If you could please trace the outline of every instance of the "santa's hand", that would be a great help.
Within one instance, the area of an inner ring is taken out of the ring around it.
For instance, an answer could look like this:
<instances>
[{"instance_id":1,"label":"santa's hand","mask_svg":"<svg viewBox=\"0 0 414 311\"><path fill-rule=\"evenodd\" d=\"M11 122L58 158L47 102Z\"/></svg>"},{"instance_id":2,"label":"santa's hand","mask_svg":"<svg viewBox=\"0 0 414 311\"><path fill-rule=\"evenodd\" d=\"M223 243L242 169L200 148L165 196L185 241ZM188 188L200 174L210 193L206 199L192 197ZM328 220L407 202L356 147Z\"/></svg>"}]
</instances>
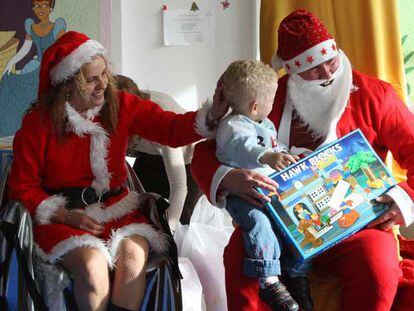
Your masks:
<instances>
[{"instance_id":1,"label":"santa's hand","mask_svg":"<svg viewBox=\"0 0 414 311\"><path fill-rule=\"evenodd\" d=\"M104 228L104 226L102 225L93 218L84 214L84 213L74 210L69 210L65 217L65 223L70 226L76 228L87 231L93 234L94 235L99 235L103 232Z\"/></svg>"},{"instance_id":2,"label":"santa's hand","mask_svg":"<svg viewBox=\"0 0 414 311\"><path fill-rule=\"evenodd\" d=\"M234 169L229 172L226 175L222 180L220 184L219 191L227 191L232 194L238 196L244 200L254 205L261 207L263 201L271 202L271 200L269 197L262 194L258 192L255 188L258 187L274 192L276 191L278 184L274 181L268 177L256 172L250 170L242 169Z\"/></svg>"},{"instance_id":3,"label":"santa's hand","mask_svg":"<svg viewBox=\"0 0 414 311\"><path fill-rule=\"evenodd\" d=\"M367 227L370 228L376 227L382 230L387 231L392 229L394 225L404 225L404 219L402 213L400 209L390 195L384 195L377 198L376 199L377 202L387 204L391 207L381 216L375 220L370 223Z\"/></svg>"}]
</instances>

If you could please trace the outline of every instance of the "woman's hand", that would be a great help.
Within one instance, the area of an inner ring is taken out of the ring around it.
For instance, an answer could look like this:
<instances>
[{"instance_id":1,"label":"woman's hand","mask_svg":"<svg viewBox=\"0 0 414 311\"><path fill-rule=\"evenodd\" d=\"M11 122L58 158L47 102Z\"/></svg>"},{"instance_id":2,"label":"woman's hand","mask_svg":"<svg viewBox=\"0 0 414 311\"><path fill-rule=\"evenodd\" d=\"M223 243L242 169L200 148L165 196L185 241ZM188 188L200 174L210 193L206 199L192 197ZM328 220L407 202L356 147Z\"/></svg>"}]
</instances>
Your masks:
<instances>
[{"instance_id":1,"label":"woman's hand","mask_svg":"<svg viewBox=\"0 0 414 311\"><path fill-rule=\"evenodd\" d=\"M276 191L278 184L274 181L268 177L256 172L250 170L242 169L237 169L235 168L228 172L222 180L219 187L218 191L227 191L234 195L238 196L250 203L260 207L262 206L262 202L265 201L269 202L272 200L268 197L258 192L255 188L258 187L266 189L272 192Z\"/></svg>"},{"instance_id":2,"label":"woman's hand","mask_svg":"<svg viewBox=\"0 0 414 311\"><path fill-rule=\"evenodd\" d=\"M223 92L223 76L221 76L217 83L217 84L213 98L213 104L210 112L213 119L217 121L221 119L227 112L229 108L227 101L225 99Z\"/></svg>"},{"instance_id":3,"label":"woman's hand","mask_svg":"<svg viewBox=\"0 0 414 311\"><path fill-rule=\"evenodd\" d=\"M91 217L84 214L84 211L80 209L69 210L65 208L59 208L52 217L52 221L58 223L65 224L74 228L75 228L87 231L94 235L99 235L104 231L104 226Z\"/></svg>"},{"instance_id":4,"label":"woman's hand","mask_svg":"<svg viewBox=\"0 0 414 311\"><path fill-rule=\"evenodd\" d=\"M71 210L67 212L72 214L66 214L65 223L68 225L72 227L87 231L93 234L94 235L99 235L103 232L104 228L104 226L98 222L93 218L84 214L82 210Z\"/></svg>"}]
</instances>

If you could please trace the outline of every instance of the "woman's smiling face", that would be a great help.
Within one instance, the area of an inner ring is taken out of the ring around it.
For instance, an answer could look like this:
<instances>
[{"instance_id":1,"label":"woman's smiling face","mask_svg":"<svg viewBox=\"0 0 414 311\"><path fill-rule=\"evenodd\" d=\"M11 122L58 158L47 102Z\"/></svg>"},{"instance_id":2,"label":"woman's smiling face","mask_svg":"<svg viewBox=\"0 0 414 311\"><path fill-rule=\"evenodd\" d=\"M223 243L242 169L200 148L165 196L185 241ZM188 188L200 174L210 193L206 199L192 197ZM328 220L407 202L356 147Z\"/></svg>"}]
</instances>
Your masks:
<instances>
[{"instance_id":1,"label":"woman's smiling face","mask_svg":"<svg viewBox=\"0 0 414 311\"><path fill-rule=\"evenodd\" d=\"M108 71L107 64L104 58L100 56L96 56L90 63L84 64L81 68L84 79L84 83L82 93L82 97L79 93L79 90L73 89L71 96L71 104L77 111L82 112L89 109L101 106L105 103L105 90L107 89L109 80L108 75Z\"/></svg>"}]
</instances>

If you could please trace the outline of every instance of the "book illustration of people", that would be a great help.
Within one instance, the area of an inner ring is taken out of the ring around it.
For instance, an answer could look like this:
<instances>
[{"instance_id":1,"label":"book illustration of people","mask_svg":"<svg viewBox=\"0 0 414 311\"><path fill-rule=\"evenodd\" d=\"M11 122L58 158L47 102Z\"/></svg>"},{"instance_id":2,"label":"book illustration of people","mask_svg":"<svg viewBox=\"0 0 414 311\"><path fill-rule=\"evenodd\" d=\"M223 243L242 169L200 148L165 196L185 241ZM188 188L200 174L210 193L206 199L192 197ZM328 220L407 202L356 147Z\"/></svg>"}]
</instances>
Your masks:
<instances>
[{"instance_id":1,"label":"book illustration of people","mask_svg":"<svg viewBox=\"0 0 414 311\"><path fill-rule=\"evenodd\" d=\"M66 32L66 21L62 18L58 18L52 22L50 16L55 4L55 0L48 0L34 1L27 1L24 5L18 2L15 3L9 2L10 8L0 13L0 18L5 25L0 29L0 109L1 121L0 136L11 135L20 127L20 122L23 115L26 110L37 98L40 64L44 51L58 38ZM13 12L18 12L17 15L22 20L18 20Z\"/></svg>"},{"instance_id":2,"label":"book illustration of people","mask_svg":"<svg viewBox=\"0 0 414 311\"><path fill-rule=\"evenodd\" d=\"M388 207L373 200L383 194L391 187L395 185L395 181L382 161L375 153L360 131L358 130L316 151L292 166L280 172L275 173L269 176L279 184L277 193L269 193L265 190L259 189L272 198L271 202L266 204L267 209L282 233L298 254L301 260L305 260L318 254L324 250L351 235L382 214Z\"/></svg>"}]
</instances>

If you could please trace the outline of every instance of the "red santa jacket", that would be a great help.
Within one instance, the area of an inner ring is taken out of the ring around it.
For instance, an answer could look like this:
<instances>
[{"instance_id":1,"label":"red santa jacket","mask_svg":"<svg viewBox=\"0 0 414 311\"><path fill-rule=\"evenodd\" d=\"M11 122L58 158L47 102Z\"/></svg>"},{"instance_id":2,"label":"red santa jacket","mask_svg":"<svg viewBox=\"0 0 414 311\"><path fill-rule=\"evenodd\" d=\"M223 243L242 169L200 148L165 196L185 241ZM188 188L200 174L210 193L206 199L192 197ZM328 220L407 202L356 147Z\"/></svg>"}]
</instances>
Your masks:
<instances>
[{"instance_id":1,"label":"red santa jacket","mask_svg":"<svg viewBox=\"0 0 414 311\"><path fill-rule=\"evenodd\" d=\"M336 136L341 137L358 128L360 129L380 157L384 160L388 151L392 152L393 156L403 169L407 169L407 181L399 184L413 200L414 198L414 116L399 98L388 83L365 75L353 70L353 90L350 95L349 101L336 126ZM209 198L212 203L217 199L211 196L215 195L215 188L219 182L215 174L221 164L215 159L215 142L211 140L206 142L200 143L196 146L192 163L192 173L202 190ZM268 118L274 122L276 128L279 129L281 120L285 105L288 76L284 76L279 82L273 109ZM290 147L292 142L288 142ZM412 220L414 215L410 215Z\"/></svg>"},{"instance_id":2,"label":"red santa jacket","mask_svg":"<svg viewBox=\"0 0 414 311\"><path fill-rule=\"evenodd\" d=\"M120 109L117 127L113 133L109 133L99 125L99 116L90 121L86 120L69 105L66 106L68 117L67 135L63 140L59 140L53 128L49 112L44 109L34 109L24 118L21 129L16 133L13 146L14 157L9 184L9 194L11 199L22 201L39 223L49 223L54 210L65 203L63 198L48 195L44 189L56 189L68 187L84 187L91 186L102 192L122 185L126 180L127 172L125 164L125 156L129 137L134 134L149 140L175 147L189 144L202 138L195 130L197 112L190 112L181 115L165 111L151 101L141 99L128 93L120 92L119 97ZM203 118L197 117L197 123Z\"/></svg>"}]
</instances>

